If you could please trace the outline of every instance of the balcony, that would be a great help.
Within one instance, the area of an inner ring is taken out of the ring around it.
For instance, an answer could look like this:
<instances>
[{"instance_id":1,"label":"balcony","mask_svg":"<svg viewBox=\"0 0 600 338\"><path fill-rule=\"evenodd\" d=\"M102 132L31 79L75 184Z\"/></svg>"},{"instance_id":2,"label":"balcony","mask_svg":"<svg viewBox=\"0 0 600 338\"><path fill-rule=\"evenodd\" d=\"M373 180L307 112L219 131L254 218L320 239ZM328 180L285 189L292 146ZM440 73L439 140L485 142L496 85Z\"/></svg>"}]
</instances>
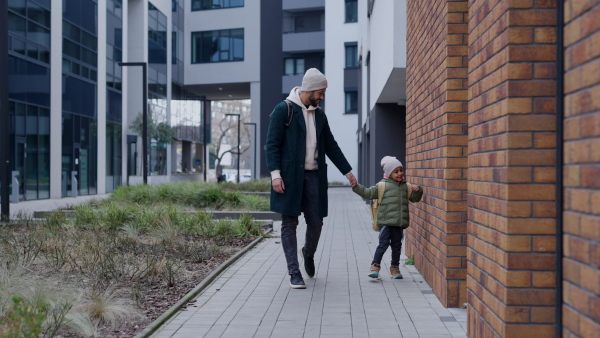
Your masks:
<instances>
[{"instance_id":1,"label":"balcony","mask_svg":"<svg viewBox=\"0 0 600 338\"><path fill-rule=\"evenodd\" d=\"M292 88L297 86L301 86L303 77L303 73L299 75L286 75L282 76L282 93L286 94L290 92Z\"/></svg>"},{"instance_id":2,"label":"balcony","mask_svg":"<svg viewBox=\"0 0 600 338\"><path fill-rule=\"evenodd\" d=\"M325 8L325 0L304 0L300 1L296 0L283 0L282 7L284 11L294 11L312 9Z\"/></svg>"},{"instance_id":3,"label":"balcony","mask_svg":"<svg viewBox=\"0 0 600 338\"><path fill-rule=\"evenodd\" d=\"M313 32L291 33L283 34L282 48L284 52L290 53L323 51L325 47L325 31L315 31Z\"/></svg>"}]
</instances>

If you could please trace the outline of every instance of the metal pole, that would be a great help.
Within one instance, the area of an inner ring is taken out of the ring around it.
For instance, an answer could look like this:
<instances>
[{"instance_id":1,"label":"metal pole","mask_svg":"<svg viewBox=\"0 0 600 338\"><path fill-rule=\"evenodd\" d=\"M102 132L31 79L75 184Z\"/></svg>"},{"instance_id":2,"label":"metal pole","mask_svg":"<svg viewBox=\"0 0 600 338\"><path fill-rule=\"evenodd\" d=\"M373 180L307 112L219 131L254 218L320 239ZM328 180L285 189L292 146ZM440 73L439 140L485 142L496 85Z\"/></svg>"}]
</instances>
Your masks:
<instances>
[{"instance_id":1,"label":"metal pole","mask_svg":"<svg viewBox=\"0 0 600 338\"><path fill-rule=\"evenodd\" d=\"M8 23L7 25L8 17L7 12L8 10L7 1L2 0L0 3L0 92L0 197L1 201L0 214L0 221L8 221L10 216L9 192L10 172L10 165L9 126L10 120L8 108Z\"/></svg>"},{"instance_id":2,"label":"metal pole","mask_svg":"<svg viewBox=\"0 0 600 338\"><path fill-rule=\"evenodd\" d=\"M240 147L240 123L241 115L239 114L225 114L225 116L236 116L238 119L238 136L237 155L237 177L236 182L239 183L240 176L239 178L240 172Z\"/></svg>"},{"instance_id":3,"label":"metal pole","mask_svg":"<svg viewBox=\"0 0 600 338\"><path fill-rule=\"evenodd\" d=\"M147 185L148 175L148 128L147 124L148 122L148 105L147 82L147 64L142 62L143 76L143 130L142 134L143 142L142 146L143 160L143 183Z\"/></svg>"},{"instance_id":4,"label":"metal pole","mask_svg":"<svg viewBox=\"0 0 600 338\"><path fill-rule=\"evenodd\" d=\"M257 123L243 123L246 125L252 125L254 128L254 146L253 144L254 152L254 157L253 161L254 163L253 168L254 166L254 170L253 177L255 181L257 177L256 168L257 156L256 151L257 153Z\"/></svg>"},{"instance_id":5,"label":"metal pole","mask_svg":"<svg viewBox=\"0 0 600 338\"><path fill-rule=\"evenodd\" d=\"M240 183L240 150L241 152L240 144L241 146L240 139L240 123L241 115L238 115L238 137L237 156L237 183Z\"/></svg>"},{"instance_id":6,"label":"metal pole","mask_svg":"<svg viewBox=\"0 0 600 338\"><path fill-rule=\"evenodd\" d=\"M208 161L207 156L207 137L208 133L207 130L207 107L206 96L200 96L200 99L202 103L201 106L203 117L203 158L202 162L203 166L203 170L204 182L207 182L207 168L208 170L207 161Z\"/></svg>"},{"instance_id":7,"label":"metal pole","mask_svg":"<svg viewBox=\"0 0 600 338\"><path fill-rule=\"evenodd\" d=\"M142 160L143 172L143 183L147 185L148 167L148 138L147 121L148 117L147 84L147 62L118 62L119 66L142 66L143 78L143 112L142 149L143 156Z\"/></svg>"}]
</instances>

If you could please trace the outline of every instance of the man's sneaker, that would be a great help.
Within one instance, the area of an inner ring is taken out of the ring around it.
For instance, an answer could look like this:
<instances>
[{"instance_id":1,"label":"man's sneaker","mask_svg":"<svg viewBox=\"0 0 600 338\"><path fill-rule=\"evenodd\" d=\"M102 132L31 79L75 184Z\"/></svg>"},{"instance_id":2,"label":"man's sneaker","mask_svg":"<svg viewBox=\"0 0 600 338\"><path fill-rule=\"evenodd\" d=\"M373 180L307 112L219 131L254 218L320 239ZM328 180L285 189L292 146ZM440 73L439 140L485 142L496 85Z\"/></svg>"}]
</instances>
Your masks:
<instances>
[{"instance_id":1,"label":"man's sneaker","mask_svg":"<svg viewBox=\"0 0 600 338\"><path fill-rule=\"evenodd\" d=\"M292 274L290 280L290 287L294 289L306 289L306 285L305 285L304 281L300 272L299 272Z\"/></svg>"},{"instance_id":2,"label":"man's sneaker","mask_svg":"<svg viewBox=\"0 0 600 338\"><path fill-rule=\"evenodd\" d=\"M304 260L304 265L306 273L309 278L313 278L315 274L315 272L314 257L310 257L306 256L305 252L305 248L303 246L302 251L302 252Z\"/></svg>"},{"instance_id":3,"label":"man's sneaker","mask_svg":"<svg viewBox=\"0 0 600 338\"><path fill-rule=\"evenodd\" d=\"M390 273L392 278L395 279L403 279L403 277L399 269L399 266L397 265L391 265L390 268Z\"/></svg>"},{"instance_id":4,"label":"man's sneaker","mask_svg":"<svg viewBox=\"0 0 600 338\"><path fill-rule=\"evenodd\" d=\"M373 263L370 268L370 273L367 275L372 278L377 278L379 277L380 265L381 264Z\"/></svg>"}]
</instances>

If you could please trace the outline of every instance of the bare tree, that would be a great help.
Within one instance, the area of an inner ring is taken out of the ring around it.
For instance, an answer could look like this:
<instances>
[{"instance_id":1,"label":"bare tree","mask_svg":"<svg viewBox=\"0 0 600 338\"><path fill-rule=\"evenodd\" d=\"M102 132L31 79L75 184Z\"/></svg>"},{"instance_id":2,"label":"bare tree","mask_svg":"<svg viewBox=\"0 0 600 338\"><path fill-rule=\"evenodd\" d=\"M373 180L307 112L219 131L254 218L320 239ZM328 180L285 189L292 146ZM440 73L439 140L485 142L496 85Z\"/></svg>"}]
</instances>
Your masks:
<instances>
[{"instance_id":1,"label":"bare tree","mask_svg":"<svg viewBox=\"0 0 600 338\"><path fill-rule=\"evenodd\" d=\"M234 100L230 101L213 101L213 105L211 109L213 113L212 120L212 145L209 151L210 155L216 159L216 171L217 177L222 174L221 169L221 163L225 155L230 154L236 156L240 156L250 149L250 130L244 123L249 121L250 114L249 101L243 101ZM240 114L240 152L237 151L237 130L238 122L236 117L227 116L225 114ZM225 145L231 145L230 149L223 151L222 150Z\"/></svg>"}]
</instances>

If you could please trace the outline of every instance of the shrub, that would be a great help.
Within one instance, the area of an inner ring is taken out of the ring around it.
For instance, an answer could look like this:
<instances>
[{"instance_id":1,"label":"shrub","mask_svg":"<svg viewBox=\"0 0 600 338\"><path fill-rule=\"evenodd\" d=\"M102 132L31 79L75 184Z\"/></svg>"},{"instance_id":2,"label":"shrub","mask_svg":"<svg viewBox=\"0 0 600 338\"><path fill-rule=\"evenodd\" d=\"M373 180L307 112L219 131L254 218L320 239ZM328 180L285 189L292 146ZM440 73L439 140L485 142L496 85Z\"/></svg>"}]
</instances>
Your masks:
<instances>
[{"instance_id":1,"label":"shrub","mask_svg":"<svg viewBox=\"0 0 600 338\"><path fill-rule=\"evenodd\" d=\"M34 306L26 303L21 297L13 297L12 299L13 303L9 307L2 318L0 318L0 336L5 337L30 337L34 338L39 336L42 332L43 328L43 323L46 318L46 314L43 308Z\"/></svg>"}]
</instances>

